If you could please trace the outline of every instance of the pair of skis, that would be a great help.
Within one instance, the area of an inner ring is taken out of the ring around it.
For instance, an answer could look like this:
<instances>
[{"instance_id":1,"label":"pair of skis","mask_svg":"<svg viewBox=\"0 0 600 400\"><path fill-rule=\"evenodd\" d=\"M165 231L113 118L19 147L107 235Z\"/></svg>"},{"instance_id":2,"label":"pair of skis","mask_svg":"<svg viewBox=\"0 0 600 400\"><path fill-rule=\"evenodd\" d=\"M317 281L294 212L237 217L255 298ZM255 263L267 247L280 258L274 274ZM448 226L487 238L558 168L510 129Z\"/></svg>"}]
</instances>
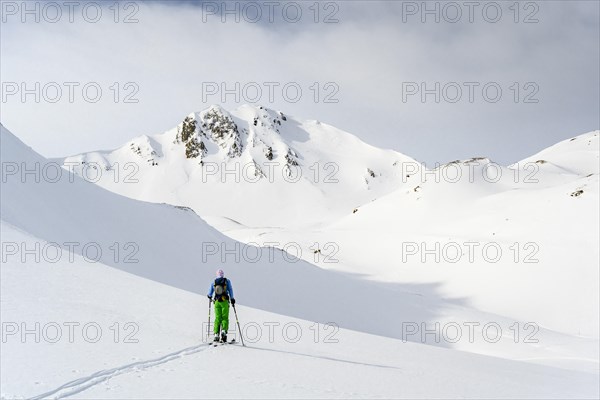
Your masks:
<instances>
[{"instance_id":1,"label":"pair of skis","mask_svg":"<svg viewBox=\"0 0 600 400\"><path fill-rule=\"evenodd\" d=\"M212 343L213 347L216 347L220 345L231 344L236 344L238 343L234 340L236 339L233 339L229 341L217 341Z\"/></svg>"}]
</instances>

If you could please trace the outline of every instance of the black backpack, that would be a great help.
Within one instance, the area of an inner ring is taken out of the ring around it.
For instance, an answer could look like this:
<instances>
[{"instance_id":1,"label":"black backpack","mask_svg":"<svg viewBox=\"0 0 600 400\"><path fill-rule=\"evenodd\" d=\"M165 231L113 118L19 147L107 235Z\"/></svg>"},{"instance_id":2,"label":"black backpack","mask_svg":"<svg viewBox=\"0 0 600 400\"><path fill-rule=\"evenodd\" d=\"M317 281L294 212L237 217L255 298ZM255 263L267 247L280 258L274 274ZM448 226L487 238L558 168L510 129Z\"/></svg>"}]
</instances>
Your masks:
<instances>
[{"instance_id":1,"label":"black backpack","mask_svg":"<svg viewBox=\"0 0 600 400\"><path fill-rule=\"evenodd\" d=\"M215 279L214 285L215 301L220 301L229 299L227 291L227 279L223 277L220 277Z\"/></svg>"}]
</instances>

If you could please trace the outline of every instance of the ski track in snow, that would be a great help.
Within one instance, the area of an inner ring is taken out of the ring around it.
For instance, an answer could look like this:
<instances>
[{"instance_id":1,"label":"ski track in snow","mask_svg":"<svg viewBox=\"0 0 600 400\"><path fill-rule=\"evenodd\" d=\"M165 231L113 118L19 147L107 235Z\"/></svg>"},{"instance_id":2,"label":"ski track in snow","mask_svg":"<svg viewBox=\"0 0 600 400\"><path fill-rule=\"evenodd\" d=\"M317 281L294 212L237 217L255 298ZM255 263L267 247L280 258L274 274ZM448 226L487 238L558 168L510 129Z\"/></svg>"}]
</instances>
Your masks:
<instances>
[{"instance_id":1,"label":"ski track in snow","mask_svg":"<svg viewBox=\"0 0 600 400\"><path fill-rule=\"evenodd\" d=\"M42 394L32 397L31 400L36 400L49 398L56 399L66 398L84 391L103 382L120 375L149 368L169 362L179 358L207 350L214 347L212 343L202 343L202 344L186 348L163 356L159 358L131 363L122 366L96 372L86 377L80 378L66 383L57 388ZM340 362L371 367L395 369L401 370L401 368L389 365L373 364L324 356L318 356L295 352L270 349L251 346L246 347L250 349L266 351L270 351L304 357L308 357L321 359L329 361Z\"/></svg>"},{"instance_id":2,"label":"ski track in snow","mask_svg":"<svg viewBox=\"0 0 600 400\"><path fill-rule=\"evenodd\" d=\"M31 398L31 400L35 400L48 398L59 399L68 397L88 389L113 377L135 371L152 367L169 362L176 359L206 350L212 347L210 343L202 343L202 344L186 348L163 356L159 358L143 361L139 361L110 369L96 372L86 377L80 378L66 383L55 389Z\"/></svg>"}]
</instances>

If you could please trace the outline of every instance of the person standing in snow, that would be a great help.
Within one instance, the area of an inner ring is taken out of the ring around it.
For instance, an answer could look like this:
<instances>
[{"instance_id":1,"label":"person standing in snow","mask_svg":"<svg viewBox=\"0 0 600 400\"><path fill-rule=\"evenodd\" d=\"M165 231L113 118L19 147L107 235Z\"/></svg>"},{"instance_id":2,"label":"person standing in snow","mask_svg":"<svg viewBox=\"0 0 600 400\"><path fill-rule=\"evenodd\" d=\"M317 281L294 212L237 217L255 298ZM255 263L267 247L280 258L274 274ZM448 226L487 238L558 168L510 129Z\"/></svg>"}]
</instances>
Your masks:
<instances>
[{"instance_id":1,"label":"person standing in snow","mask_svg":"<svg viewBox=\"0 0 600 400\"><path fill-rule=\"evenodd\" d=\"M227 342L227 334L229 322L229 302L233 305L235 304L235 299L233 293L232 285L230 280L224 277L224 272L221 268L216 271L216 278L211 286L207 297L214 302L215 317L214 328L214 342L219 342L219 333L221 342Z\"/></svg>"}]
</instances>

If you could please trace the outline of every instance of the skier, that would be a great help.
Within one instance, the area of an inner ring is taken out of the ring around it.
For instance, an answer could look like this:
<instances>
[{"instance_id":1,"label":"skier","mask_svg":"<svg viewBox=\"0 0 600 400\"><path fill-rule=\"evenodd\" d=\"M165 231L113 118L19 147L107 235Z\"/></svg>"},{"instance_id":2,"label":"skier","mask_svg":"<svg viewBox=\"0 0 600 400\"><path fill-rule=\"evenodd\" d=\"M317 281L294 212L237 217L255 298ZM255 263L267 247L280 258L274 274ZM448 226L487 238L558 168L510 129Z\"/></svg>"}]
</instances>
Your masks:
<instances>
[{"instance_id":1,"label":"skier","mask_svg":"<svg viewBox=\"0 0 600 400\"><path fill-rule=\"evenodd\" d=\"M216 271L216 278L214 282L211 286L207 296L210 301L214 301L215 318L214 327L214 342L220 342L227 343L227 334L229 322L229 303L235 306L235 301L233 293L231 281L224 277L224 272L221 268Z\"/></svg>"}]
</instances>

